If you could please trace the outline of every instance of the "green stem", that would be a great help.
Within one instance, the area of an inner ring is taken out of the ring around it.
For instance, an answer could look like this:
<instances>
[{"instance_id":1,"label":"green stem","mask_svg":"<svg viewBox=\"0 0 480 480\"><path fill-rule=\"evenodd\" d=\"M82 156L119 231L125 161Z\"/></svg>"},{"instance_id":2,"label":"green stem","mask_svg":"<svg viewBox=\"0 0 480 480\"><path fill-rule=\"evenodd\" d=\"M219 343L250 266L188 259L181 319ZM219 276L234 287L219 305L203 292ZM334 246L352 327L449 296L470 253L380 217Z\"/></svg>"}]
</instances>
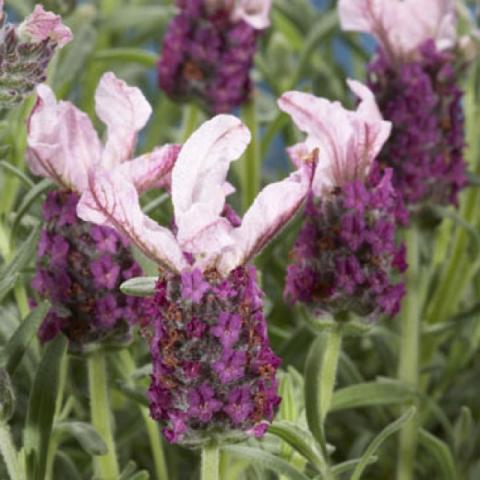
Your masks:
<instances>
[{"instance_id":1,"label":"green stem","mask_svg":"<svg viewBox=\"0 0 480 480\"><path fill-rule=\"evenodd\" d=\"M255 97L253 95L252 98L242 109L242 119L249 129L253 138L246 151L245 158L240 175L242 190L242 207L244 212L252 204L260 188L261 163L260 158L260 144L258 141L258 126L257 121Z\"/></svg>"},{"instance_id":2,"label":"green stem","mask_svg":"<svg viewBox=\"0 0 480 480\"><path fill-rule=\"evenodd\" d=\"M202 448L201 465L201 480L220 480L219 473L219 465L220 463L219 456L220 458L218 445L209 445Z\"/></svg>"},{"instance_id":3,"label":"green stem","mask_svg":"<svg viewBox=\"0 0 480 480\"><path fill-rule=\"evenodd\" d=\"M169 480L167 465L163 447L158 423L151 418L148 409L142 406L140 409L149 438L155 467L156 479L159 480ZM118 353L118 355L123 365L123 372L127 383L133 386L131 376L135 369L135 364L129 351L125 349Z\"/></svg>"},{"instance_id":4,"label":"green stem","mask_svg":"<svg viewBox=\"0 0 480 480\"><path fill-rule=\"evenodd\" d=\"M183 125L181 137L181 143L183 143L190 137L197 127L199 120L200 112L198 108L195 104L191 103L186 107L185 116L183 121Z\"/></svg>"},{"instance_id":5,"label":"green stem","mask_svg":"<svg viewBox=\"0 0 480 480\"><path fill-rule=\"evenodd\" d=\"M25 475L20 465L17 452L13 442L9 428L6 423L0 422L0 452L2 456L11 480L25 480Z\"/></svg>"},{"instance_id":6,"label":"green stem","mask_svg":"<svg viewBox=\"0 0 480 480\"><path fill-rule=\"evenodd\" d=\"M97 476L102 480L114 480L119 478L119 468L116 455L116 451L112 433L112 414L109 403L108 390L108 380L106 370L106 359L103 351L99 350L92 353L88 358L89 385L90 395L90 402L92 423L101 437L107 445L108 451L106 455L95 457L96 463L95 467Z\"/></svg>"},{"instance_id":7,"label":"green stem","mask_svg":"<svg viewBox=\"0 0 480 480\"><path fill-rule=\"evenodd\" d=\"M413 227L406 232L408 255L408 270L406 275L407 289L407 294L404 300L401 318L401 329L398 376L400 381L417 390L419 385L420 328L421 324L420 314L421 310L419 295L420 290L419 247L419 232ZM414 479L414 473L418 430L416 421L406 423L400 433L400 437L397 470L397 480L410 480Z\"/></svg>"}]
</instances>

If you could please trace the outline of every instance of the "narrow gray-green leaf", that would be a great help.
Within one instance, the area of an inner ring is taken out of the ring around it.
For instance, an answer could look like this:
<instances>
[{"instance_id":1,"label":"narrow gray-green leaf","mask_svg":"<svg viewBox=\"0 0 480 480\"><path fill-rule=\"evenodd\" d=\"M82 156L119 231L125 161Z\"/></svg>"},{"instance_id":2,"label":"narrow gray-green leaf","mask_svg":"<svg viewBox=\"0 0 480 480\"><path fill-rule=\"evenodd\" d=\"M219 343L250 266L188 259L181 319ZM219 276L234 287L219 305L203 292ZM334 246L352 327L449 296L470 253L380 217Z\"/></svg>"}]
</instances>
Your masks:
<instances>
[{"instance_id":1,"label":"narrow gray-green leaf","mask_svg":"<svg viewBox=\"0 0 480 480\"><path fill-rule=\"evenodd\" d=\"M68 422L62 422L55 426L55 433L61 436L70 436L76 439L84 450L86 452L93 456L105 455L108 451L107 446L93 426L88 423L76 421L72 421Z\"/></svg>"},{"instance_id":2,"label":"narrow gray-green leaf","mask_svg":"<svg viewBox=\"0 0 480 480\"><path fill-rule=\"evenodd\" d=\"M135 277L124 282L120 285L120 289L123 293L127 295L143 297L152 296L155 292L155 286L158 279L157 277Z\"/></svg>"},{"instance_id":3,"label":"narrow gray-green leaf","mask_svg":"<svg viewBox=\"0 0 480 480\"><path fill-rule=\"evenodd\" d=\"M284 421L275 421L269 428L268 432L280 438L286 442L308 461L321 473L327 465L321 453L320 447L310 433L303 430L295 424Z\"/></svg>"},{"instance_id":4,"label":"narrow gray-green leaf","mask_svg":"<svg viewBox=\"0 0 480 480\"><path fill-rule=\"evenodd\" d=\"M32 180L23 172L14 165L13 165L9 162L5 160L1 160L0 162L0 166L14 175L18 178L23 182L30 188L34 188L34 184Z\"/></svg>"},{"instance_id":5,"label":"narrow gray-green leaf","mask_svg":"<svg viewBox=\"0 0 480 480\"><path fill-rule=\"evenodd\" d=\"M12 225L12 237L14 237L16 231L23 217L30 207L36 200L53 186L53 182L49 179L43 179L37 184L32 188L30 189L23 199L21 204L18 209Z\"/></svg>"},{"instance_id":6,"label":"narrow gray-green leaf","mask_svg":"<svg viewBox=\"0 0 480 480\"><path fill-rule=\"evenodd\" d=\"M158 54L139 48L114 48L102 50L96 53L94 59L101 62L110 61L123 62L136 63L144 66L148 68L155 68L158 61Z\"/></svg>"},{"instance_id":7,"label":"narrow gray-green leaf","mask_svg":"<svg viewBox=\"0 0 480 480\"><path fill-rule=\"evenodd\" d=\"M361 477L366 467L371 463L371 459L375 454L378 449L387 438L397 432L404 424L412 419L416 411L415 407L411 407L406 413L383 429L371 442L362 456L351 477L351 480L359 480Z\"/></svg>"},{"instance_id":8,"label":"narrow gray-green leaf","mask_svg":"<svg viewBox=\"0 0 480 480\"><path fill-rule=\"evenodd\" d=\"M67 347L67 339L62 335L58 335L47 347L38 367L29 399L26 424L24 432L24 445L27 469L27 476L29 480L45 480L47 454L52 431L55 408L58 392L61 363Z\"/></svg>"},{"instance_id":9,"label":"narrow gray-green leaf","mask_svg":"<svg viewBox=\"0 0 480 480\"><path fill-rule=\"evenodd\" d=\"M3 266L0 272L0 278L11 274L18 273L24 268L25 268L35 253L38 240L39 236L39 228L35 227L31 232L25 241L21 245L17 251L14 257L9 264Z\"/></svg>"},{"instance_id":10,"label":"narrow gray-green leaf","mask_svg":"<svg viewBox=\"0 0 480 480\"><path fill-rule=\"evenodd\" d=\"M357 467L357 465L363 460L360 458L357 459L349 460L341 463L331 468L331 473L335 475L335 477L350 471ZM378 462L378 457L374 456L371 456L368 461L368 465Z\"/></svg>"},{"instance_id":11,"label":"narrow gray-green leaf","mask_svg":"<svg viewBox=\"0 0 480 480\"><path fill-rule=\"evenodd\" d=\"M16 283L18 279L19 275L18 273L14 273L14 274L7 275L1 278L0 279L0 302L1 302Z\"/></svg>"},{"instance_id":12,"label":"narrow gray-green leaf","mask_svg":"<svg viewBox=\"0 0 480 480\"><path fill-rule=\"evenodd\" d=\"M402 404L409 401L414 397L414 393L406 386L398 382L392 381L378 382L367 382L346 387L338 390L334 393L333 397L331 410L335 411L353 408L376 406L398 404Z\"/></svg>"},{"instance_id":13,"label":"narrow gray-green leaf","mask_svg":"<svg viewBox=\"0 0 480 480\"><path fill-rule=\"evenodd\" d=\"M24 319L8 342L4 349L0 355L0 366L4 366L11 376L14 374L22 359L33 337L37 331L40 324L49 310L50 306L49 302L44 302L39 305Z\"/></svg>"},{"instance_id":14,"label":"narrow gray-green leaf","mask_svg":"<svg viewBox=\"0 0 480 480\"><path fill-rule=\"evenodd\" d=\"M456 471L455 463L451 452L447 444L430 433L423 429L420 429L419 434L419 442L429 453L436 462L438 467L438 470L441 476L436 478L447 480L457 480L458 478Z\"/></svg>"},{"instance_id":15,"label":"narrow gray-green leaf","mask_svg":"<svg viewBox=\"0 0 480 480\"><path fill-rule=\"evenodd\" d=\"M293 467L288 463L272 454L257 448L254 448L242 446L229 446L221 449L234 457L235 456L248 461L260 468L271 470L292 480L308 480L307 476Z\"/></svg>"}]
</instances>

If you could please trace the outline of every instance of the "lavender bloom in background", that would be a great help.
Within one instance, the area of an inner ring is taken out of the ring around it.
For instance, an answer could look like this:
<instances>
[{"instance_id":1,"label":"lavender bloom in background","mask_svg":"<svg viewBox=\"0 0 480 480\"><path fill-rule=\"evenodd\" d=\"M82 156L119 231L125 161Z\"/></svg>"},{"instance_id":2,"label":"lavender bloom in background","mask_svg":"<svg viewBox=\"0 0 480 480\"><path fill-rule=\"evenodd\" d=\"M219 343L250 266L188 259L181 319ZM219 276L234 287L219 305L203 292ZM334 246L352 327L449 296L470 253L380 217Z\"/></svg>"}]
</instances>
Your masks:
<instances>
[{"instance_id":1,"label":"lavender bloom in background","mask_svg":"<svg viewBox=\"0 0 480 480\"><path fill-rule=\"evenodd\" d=\"M143 300L125 296L119 292L119 285L125 280L143 273L131 254L128 240L113 229L84 222L77 217L76 210L80 195L87 187L89 175L93 169L119 169L142 189L152 187L151 176L153 171L162 179L170 172L178 152L178 146L167 146L131 161L138 132L146 122L150 114L150 107L139 90L128 86L109 72L101 78L96 95L97 116L107 125L107 143L102 146L88 117L68 102L57 102L49 87L41 85L37 88L38 100L29 120L27 161L33 173L50 178L56 183L58 188L48 193L43 209L45 224L38 247L37 266L33 286L41 296L50 300L52 307L39 331L39 338L45 343L62 331L68 338L71 350L79 351L92 342L129 340L133 323L141 321L143 313Z\"/></svg>"},{"instance_id":2,"label":"lavender bloom in background","mask_svg":"<svg viewBox=\"0 0 480 480\"><path fill-rule=\"evenodd\" d=\"M158 66L159 86L172 98L178 100L197 100L207 111L215 113L228 112L248 100L251 90L250 72L256 48L257 37L262 30L268 26L268 16L270 8L270 0L192 0L178 0L179 13L169 24L163 41L161 57Z\"/></svg>"},{"instance_id":3,"label":"lavender bloom in background","mask_svg":"<svg viewBox=\"0 0 480 480\"><path fill-rule=\"evenodd\" d=\"M160 265L160 274L148 317L153 320L144 328L148 331L153 364L153 371L149 393L151 415L164 425L163 432L168 441L185 445L202 445L214 439L221 441L240 439L248 435L262 436L274 415L279 403L275 374L280 362L269 346L266 321L263 312L263 294L258 285L256 271L248 262L268 243L300 208L310 189L313 164L305 163L285 180L271 184L262 190L241 221L224 202L233 188L225 181L230 163L241 156L250 141L250 133L240 120L230 115L219 115L202 125L183 146L172 172L172 198L177 229L175 233L155 223L141 211L135 186L128 178L116 171L96 175L80 200L78 213L85 220L116 227L121 234L125 234L148 256Z\"/></svg>"},{"instance_id":4,"label":"lavender bloom in background","mask_svg":"<svg viewBox=\"0 0 480 480\"><path fill-rule=\"evenodd\" d=\"M374 93L383 116L393 124L392 135L379 156L379 167L390 167L394 169L393 184L400 191L406 205L457 205L458 193L466 184L466 166L463 154L465 144L464 135L464 117L461 103L463 94L459 86L458 78L459 68L455 47L457 43L455 5L454 0L431 0L419 2L415 0L383 0L376 2L369 0L341 0L338 6L343 29L371 33L379 43L378 53L368 65L368 83Z\"/></svg>"},{"instance_id":5,"label":"lavender bloom in background","mask_svg":"<svg viewBox=\"0 0 480 480\"><path fill-rule=\"evenodd\" d=\"M372 93L366 86L350 80L348 85L361 100L357 111L346 111L340 104L299 92L286 92L279 101L280 108L290 115L297 126L307 134L306 141L291 148L290 155L295 163L312 156L318 156L318 165L305 211L303 225L291 253L292 261L287 273L285 295L291 301L304 303L318 313L329 313L335 316L350 312L374 319L380 314L396 315L405 291L403 283L394 283L391 274L405 270L405 248L396 243L396 226L398 222L406 222L407 216L391 183L392 170L387 168L381 176L372 168L375 158L390 134L391 124L382 119Z\"/></svg>"},{"instance_id":6,"label":"lavender bloom in background","mask_svg":"<svg viewBox=\"0 0 480 480\"><path fill-rule=\"evenodd\" d=\"M62 24L61 17L44 10L43 6L37 5L32 13L19 26L7 22L6 15L3 11L3 0L0 1L0 108L8 108L19 102L34 90L35 86L45 80L48 65L57 49L62 47L72 40L72 34L70 29Z\"/></svg>"}]
</instances>

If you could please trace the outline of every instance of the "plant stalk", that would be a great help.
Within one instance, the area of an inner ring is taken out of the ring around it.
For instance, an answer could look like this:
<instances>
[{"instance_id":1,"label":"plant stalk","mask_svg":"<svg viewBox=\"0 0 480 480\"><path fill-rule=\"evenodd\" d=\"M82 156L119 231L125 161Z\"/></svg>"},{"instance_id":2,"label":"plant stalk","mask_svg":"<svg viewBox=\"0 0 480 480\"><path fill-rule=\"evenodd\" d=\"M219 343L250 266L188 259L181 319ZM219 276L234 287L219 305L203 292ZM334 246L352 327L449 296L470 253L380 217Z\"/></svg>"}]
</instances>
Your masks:
<instances>
[{"instance_id":1,"label":"plant stalk","mask_svg":"<svg viewBox=\"0 0 480 480\"><path fill-rule=\"evenodd\" d=\"M413 227L406 231L408 254L408 268L406 276L407 294L404 300L402 311L398 377L400 381L416 390L419 386L419 362L420 356L421 308L419 295L420 291L420 275L419 260L420 252L419 244L420 240L418 231ZM414 474L417 445L418 427L417 420L406 423L400 433L397 472L397 480L414 480Z\"/></svg>"},{"instance_id":2,"label":"plant stalk","mask_svg":"<svg viewBox=\"0 0 480 480\"><path fill-rule=\"evenodd\" d=\"M220 480L219 472L220 462L220 458L218 445L211 444L206 446L202 448L201 463L201 480Z\"/></svg>"},{"instance_id":3,"label":"plant stalk","mask_svg":"<svg viewBox=\"0 0 480 480\"><path fill-rule=\"evenodd\" d=\"M104 351L99 350L92 353L88 358L90 401L92 424L107 445L108 451L105 455L95 457L95 465L96 475L103 480L114 480L120 477L119 469L112 432L112 414L109 403L108 388L108 381L106 369L106 360Z\"/></svg>"},{"instance_id":4,"label":"plant stalk","mask_svg":"<svg viewBox=\"0 0 480 480\"><path fill-rule=\"evenodd\" d=\"M14 445L8 425L6 423L0 422L0 452L3 458L8 473L11 480L25 480L25 475L21 467L16 449Z\"/></svg>"}]
</instances>

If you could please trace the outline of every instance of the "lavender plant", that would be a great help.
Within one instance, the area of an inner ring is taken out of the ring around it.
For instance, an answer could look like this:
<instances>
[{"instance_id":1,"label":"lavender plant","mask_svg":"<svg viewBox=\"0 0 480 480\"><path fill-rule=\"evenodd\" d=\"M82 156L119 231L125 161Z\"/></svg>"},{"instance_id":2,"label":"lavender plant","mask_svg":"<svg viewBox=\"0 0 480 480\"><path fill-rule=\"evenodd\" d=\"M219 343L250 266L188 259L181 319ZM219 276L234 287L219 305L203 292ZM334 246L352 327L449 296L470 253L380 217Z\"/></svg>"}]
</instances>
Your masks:
<instances>
[{"instance_id":1,"label":"lavender plant","mask_svg":"<svg viewBox=\"0 0 480 480\"><path fill-rule=\"evenodd\" d=\"M479 325L479 109L478 11L471 0L358 0L188 1L112 0L56 1L8 0L2 5L0 45L0 88L5 93L0 122L0 479L213 480L476 479L480 476L478 375Z\"/></svg>"}]
</instances>

